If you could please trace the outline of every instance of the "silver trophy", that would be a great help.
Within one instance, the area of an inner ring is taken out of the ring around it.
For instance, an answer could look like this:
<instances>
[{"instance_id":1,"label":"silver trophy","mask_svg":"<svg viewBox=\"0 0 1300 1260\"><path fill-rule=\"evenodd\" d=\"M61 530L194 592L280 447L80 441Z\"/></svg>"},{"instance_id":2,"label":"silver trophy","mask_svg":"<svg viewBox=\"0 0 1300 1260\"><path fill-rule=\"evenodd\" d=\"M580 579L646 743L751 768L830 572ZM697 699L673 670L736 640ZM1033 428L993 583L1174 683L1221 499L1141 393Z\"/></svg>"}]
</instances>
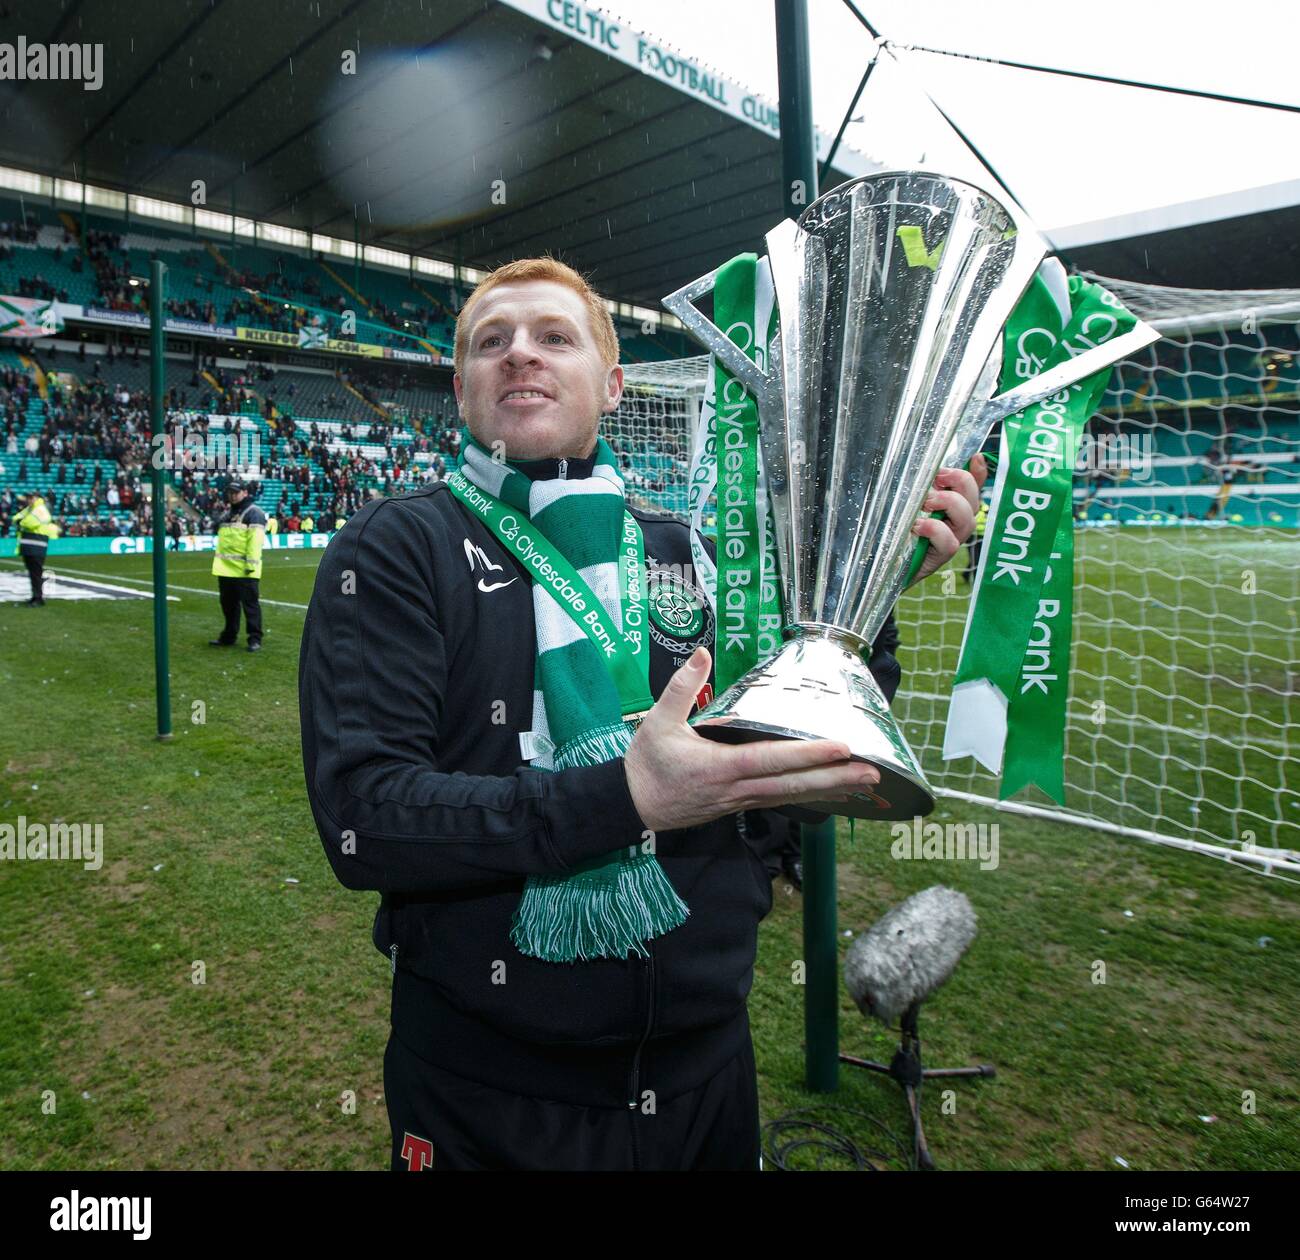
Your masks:
<instances>
[{"instance_id":1,"label":"silver trophy","mask_svg":"<svg viewBox=\"0 0 1300 1260\"><path fill-rule=\"evenodd\" d=\"M879 173L843 184L765 235L779 315L779 333L764 372L695 306L714 287L714 271L664 299L664 305L755 395L781 571L786 643L736 682L694 719L699 734L731 742L773 738L834 739L880 770L880 784L846 802L820 802L811 809L874 820L906 819L932 811L934 795L868 667L873 643L904 587L916 537L911 531L940 466L963 466L981 446L993 424L1148 345L1159 336L1144 324L996 397L1002 330L1048 251L1048 243L1015 211L966 181L916 170Z\"/></svg>"}]
</instances>

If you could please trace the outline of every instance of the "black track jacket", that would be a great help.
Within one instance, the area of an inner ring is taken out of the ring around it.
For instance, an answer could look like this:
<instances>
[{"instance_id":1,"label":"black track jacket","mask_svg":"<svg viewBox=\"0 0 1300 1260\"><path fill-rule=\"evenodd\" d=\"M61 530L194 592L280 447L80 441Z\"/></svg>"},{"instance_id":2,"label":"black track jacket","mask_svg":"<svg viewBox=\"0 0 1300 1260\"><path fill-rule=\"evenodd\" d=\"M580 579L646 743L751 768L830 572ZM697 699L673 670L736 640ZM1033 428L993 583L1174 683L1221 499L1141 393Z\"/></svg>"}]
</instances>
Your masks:
<instances>
[{"instance_id":1,"label":"black track jacket","mask_svg":"<svg viewBox=\"0 0 1300 1260\"><path fill-rule=\"evenodd\" d=\"M522 955L510 941L511 922L528 875L562 875L581 861L642 840L645 829L629 795L623 760L551 773L527 766L519 735L530 729L534 674L534 619L530 578L484 526L441 484L368 505L333 538L320 564L304 628L299 673L302 748L309 801L330 864L346 888L381 892L373 943L393 961L393 1031L417 1054L459 1075L492 1087L578 1105L624 1107L651 1088L664 1100L694 1088L721 1069L744 1045L758 922L771 908L771 882L746 836L763 826L763 815L737 815L656 836L656 856L690 912L684 925L646 945L651 956L557 965ZM692 578L688 525L678 517L632 509L643 531L653 590L656 563L667 588ZM650 685L655 698L698 643L713 648L712 618L671 633L652 619ZM892 617L876 643L871 669L889 698L899 684ZM533 478L590 476L591 460L545 461L516 465Z\"/></svg>"}]
</instances>

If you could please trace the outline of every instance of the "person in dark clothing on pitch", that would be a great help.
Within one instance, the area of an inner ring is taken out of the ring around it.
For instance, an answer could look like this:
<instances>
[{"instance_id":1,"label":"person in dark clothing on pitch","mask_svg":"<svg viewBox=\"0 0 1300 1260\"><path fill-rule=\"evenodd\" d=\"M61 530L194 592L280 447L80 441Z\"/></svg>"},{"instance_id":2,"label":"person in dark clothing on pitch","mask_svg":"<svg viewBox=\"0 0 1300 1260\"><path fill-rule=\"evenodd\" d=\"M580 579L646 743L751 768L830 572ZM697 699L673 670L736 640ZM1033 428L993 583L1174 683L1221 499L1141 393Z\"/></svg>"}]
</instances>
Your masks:
<instances>
[{"instance_id":1,"label":"person in dark clothing on pitch","mask_svg":"<svg viewBox=\"0 0 1300 1260\"><path fill-rule=\"evenodd\" d=\"M32 595L25 605L29 607L45 607L43 589L45 564L49 542L59 536L59 529L42 496L35 492L28 492L19 496L20 507L13 519L14 529L18 537L17 552L21 557L28 572Z\"/></svg>"},{"instance_id":2,"label":"person in dark clothing on pitch","mask_svg":"<svg viewBox=\"0 0 1300 1260\"><path fill-rule=\"evenodd\" d=\"M748 835L771 807L845 798L879 777L835 741L722 744L701 738L686 721L711 684L712 615L660 622L641 582L680 581L679 602L698 593L679 576L690 564L689 527L680 519L627 504L616 458L597 430L623 392L616 336L606 306L577 273L553 259L527 259L497 268L474 292L457 319L454 386L466 426L461 465L443 482L363 507L331 541L318 572L304 627L299 670L302 747L308 797L329 863L345 887L381 892L373 939L393 968L391 1027L384 1066L393 1169L760 1169L757 1079L747 1013L759 921L771 907L771 884ZM947 484L925 506L945 508L949 523L933 522L925 574L954 555L972 520L975 478L946 469ZM870 667L891 694L898 664L880 648Z\"/></svg>"},{"instance_id":3,"label":"person in dark clothing on pitch","mask_svg":"<svg viewBox=\"0 0 1300 1260\"><path fill-rule=\"evenodd\" d=\"M208 642L214 647L234 646L237 642L242 608L247 633L247 651L261 651L263 628L260 601L260 583L267 517L242 481L231 478L225 490L230 510L218 528L212 572L218 578L220 605L224 618L224 626L218 638Z\"/></svg>"}]
</instances>

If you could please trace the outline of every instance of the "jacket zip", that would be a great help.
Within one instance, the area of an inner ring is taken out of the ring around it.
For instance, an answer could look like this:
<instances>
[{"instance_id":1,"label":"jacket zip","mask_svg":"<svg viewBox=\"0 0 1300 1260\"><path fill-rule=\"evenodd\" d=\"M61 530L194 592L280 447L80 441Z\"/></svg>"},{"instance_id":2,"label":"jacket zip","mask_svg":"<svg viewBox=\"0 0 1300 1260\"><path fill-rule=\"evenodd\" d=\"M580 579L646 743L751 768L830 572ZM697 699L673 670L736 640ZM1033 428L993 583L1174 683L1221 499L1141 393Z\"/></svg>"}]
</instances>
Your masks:
<instances>
[{"instance_id":1,"label":"jacket zip","mask_svg":"<svg viewBox=\"0 0 1300 1260\"><path fill-rule=\"evenodd\" d=\"M561 458L558 463L558 475L559 479L567 479L567 470L568 460Z\"/></svg>"},{"instance_id":2,"label":"jacket zip","mask_svg":"<svg viewBox=\"0 0 1300 1260\"><path fill-rule=\"evenodd\" d=\"M646 941L650 949L650 959L646 966L646 975L650 983L650 1001L646 1016L646 1030L641 1035L641 1039L632 1058L632 1077L629 1082L628 1099L628 1117L632 1124L632 1169L634 1173L641 1172L641 1148L637 1141L637 1109L638 1105L637 1088L641 1082L641 1049L650 1037L650 1031L654 1026L654 940Z\"/></svg>"},{"instance_id":3,"label":"jacket zip","mask_svg":"<svg viewBox=\"0 0 1300 1260\"><path fill-rule=\"evenodd\" d=\"M391 972L395 977L397 966L398 945L395 943L390 946L391 964Z\"/></svg>"},{"instance_id":4,"label":"jacket zip","mask_svg":"<svg viewBox=\"0 0 1300 1260\"><path fill-rule=\"evenodd\" d=\"M654 963L653 942L647 942L649 950L649 957L647 965L647 972L649 984L648 1003L648 1015L645 1029L635 1051L630 1074L629 1109L634 1111L639 1105L638 1089L640 1056L645 1043L649 1036L654 1022Z\"/></svg>"}]
</instances>

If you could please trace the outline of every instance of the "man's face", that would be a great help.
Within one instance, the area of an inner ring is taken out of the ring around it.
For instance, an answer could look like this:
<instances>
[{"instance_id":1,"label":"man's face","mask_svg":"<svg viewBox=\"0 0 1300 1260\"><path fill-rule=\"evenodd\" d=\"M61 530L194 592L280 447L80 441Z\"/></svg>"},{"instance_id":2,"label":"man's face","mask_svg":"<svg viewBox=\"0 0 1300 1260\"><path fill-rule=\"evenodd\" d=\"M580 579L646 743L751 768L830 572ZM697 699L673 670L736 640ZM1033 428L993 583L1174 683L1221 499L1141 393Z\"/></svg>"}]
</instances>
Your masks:
<instances>
[{"instance_id":1,"label":"man's face","mask_svg":"<svg viewBox=\"0 0 1300 1260\"><path fill-rule=\"evenodd\" d=\"M476 305L466 341L462 372L452 378L461 414L475 439L491 452L501 442L505 459L514 461L547 458L586 458L594 448L600 416L617 408L623 385L623 369L603 364L585 304L578 294L566 286L552 281L525 281L497 286Z\"/></svg>"}]
</instances>

